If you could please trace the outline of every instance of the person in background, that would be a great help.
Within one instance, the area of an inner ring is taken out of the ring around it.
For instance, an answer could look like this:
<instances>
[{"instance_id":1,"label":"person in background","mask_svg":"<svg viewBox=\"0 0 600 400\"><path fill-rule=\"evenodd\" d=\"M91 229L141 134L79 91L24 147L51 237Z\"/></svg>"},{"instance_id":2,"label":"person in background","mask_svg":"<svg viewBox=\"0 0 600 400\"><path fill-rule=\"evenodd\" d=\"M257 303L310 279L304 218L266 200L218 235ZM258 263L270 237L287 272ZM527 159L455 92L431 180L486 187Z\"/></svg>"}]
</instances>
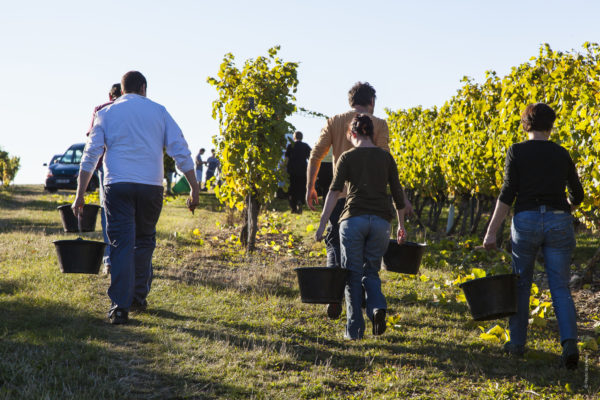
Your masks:
<instances>
[{"instance_id":1,"label":"person in background","mask_svg":"<svg viewBox=\"0 0 600 400\"><path fill-rule=\"evenodd\" d=\"M194 172L194 163L186 141L180 129L165 107L146 98L147 84L145 77L138 71L129 71L123 77L121 83L124 94L112 104L97 112L93 127L87 140L80 166L77 191L72 207L74 214L79 217L85 203L84 194L100 156L105 152L103 164L105 171L105 201L108 237L113 247L110 254L111 268L111 283L107 293L112 302L108 314L109 322L113 324L127 323L129 311L144 311L147 306L147 298L152 282L152 257L156 244L156 226L163 203L163 148L174 159L179 169L184 172L191 188L190 196L187 200L187 207L193 211L198 204L199 189Z\"/></svg>"},{"instance_id":2,"label":"person in background","mask_svg":"<svg viewBox=\"0 0 600 400\"><path fill-rule=\"evenodd\" d=\"M366 114L371 117L373 125L373 135L372 142L389 153L389 129L385 120L373 116L376 94L375 89L367 82L356 82L348 92L348 99L351 110L328 119L326 125L322 130L317 142L313 148L308 162L307 177L306 203L311 210L315 211L315 204L318 204L318 196L315 185L321 162L331 147L333 155L333 168L334 174L337 167L337 163L342 153L352 148L352 144L347 137L348 128L350 123L357 114ZM325 238L327 253L327 267L341 267L339 224L339 219L344 207L346 193L344 189L337 201L333 210L330 215L329 224ZM327 314L332 320L340 317L342 309L341 304L337 303L327 305ZM405 195L406 215L412 213L412 206Z\"/></svg>"},{"instance_id":3,"label":"person in background","mask_svg":"<svg viewBox=\"0 0 600 400\"><path fill-rule=\"evenodd\" d=\"M571 210L582 202L584 194L575 166L567 150L549 139L556 116L554 109L543 103L527 105L521 116L522 127L528 134L528 140L513 145L509 148L506 159L503 185L483 243L487 250L496 249L496 233L515 201L511 229L512 253L512 266L515 273L519 275L517 287L517 313L509 318L510 341L504 345L504 351L510 355L520 357L524 355L529 315L529 305L534 265L538 250L542 250L554 310L557 317L563 351L561 358L562 365L569 369L577 368L578 360L576 312L569 286L571 256L576 245Z\"/></svg>"},{"instance_id":4,"label":"person in background","mask_svg":"<svg viewBox=\"0 0 600 400\"><path fill-rule=\"evenodd\" d=\"M345 293L347 313L347 322L344 337L352 340L363 339L365 326L361 307L364 287L367 317L372 321L372 335L382 335L386 328L386 300L381 290L381 282L378 274L384 254L388 247L391 227L390 222L394 215L391 209L387 192L388 184L394 201L398 223L397 240L400 245L405 239L406 235L404 227L404 195L399 180L397 166L391 154L375 145L372 140L374 132L373 123L370 116L366 114L358 114L352 120L347 135L354 148L343 153L339 158L335 174L326 199L316 235L316 241L322 240L326 225L345 187L347 188L347 195L344 207L340 217L341 266L348 271Z\"/></svg>"},{"instance_id":5,"label":"person in background","mask_svg":"<svg viewBox=\"0 0 600 400\"><path fill-rule=\"evenodd\" d=\"M219 168L220 164L220 160L216 157L215 153L215 149L211 149L211 156L207 159L206 163L207 167L205 179L205 186L203 190L207 191L207 186L209 181L215 174Z\"/></svg>"},{"instance_id":6,"label":"person in background","mask_svg":"<svg viewBox=\"0 0 600 400\"><path fill-rule=\"evenodd\" d=\"M97 166L99 177L99 199L101 208L100 212L101 218L101 224L104 242L107 243L103 258L103 266L104 264L103 272L106 274L110 273L110 250L111 248L106 231L106 216L104 204L104 170L102 166L103 156L101 156ZM107 106L112 104L117 98L121 96L121 83L114 83L109 92L109 102L105 103L94 108L92 121L91 122L90 127L86 136L88 136L92 129L97 112Z\"/></svg>"},{"instance_id":7,"label":"person in background","mask_svg":"<svg viewBox=\"0 0 600 400\"><path fill-rule=\"evenodd\" d=\"M174 160L170 157L168 155L164 149L163 152L163 163L164 175L166 182L166 191L167 195L173 195L172 188L173 181L176 174L176 169Z\"/></svg>"},{"instance_id":8,"label":"person in background","mask_svg":"<svg viewBox=\"0 0 600 400\"><path fill-rule=\"evenodd\" d=\"M286 149L285 155L286 161L286 167L289 177L290 183L288 193L289 203L291 208L291 212L300 214L302 211L302 206L305 201L306 189L306 181L307 161L310 156L311 150L310 146L302 141L303 135L301 131L296 131L293 136L294 142L289 144Z\"/></svg>"},{"instance_id":9,"label":"person in background","mask_svg":"<svg viewBox=\"0 0 600 400\"><path fill-rule=\"evenodd\" d=\"M205 153L205 149L201 148L196 156L195 162L196 172L196 179L200 188L202 187L202 182L203 168L204 162L202 159L203 154Z\"/></svg>"}]
</instances>

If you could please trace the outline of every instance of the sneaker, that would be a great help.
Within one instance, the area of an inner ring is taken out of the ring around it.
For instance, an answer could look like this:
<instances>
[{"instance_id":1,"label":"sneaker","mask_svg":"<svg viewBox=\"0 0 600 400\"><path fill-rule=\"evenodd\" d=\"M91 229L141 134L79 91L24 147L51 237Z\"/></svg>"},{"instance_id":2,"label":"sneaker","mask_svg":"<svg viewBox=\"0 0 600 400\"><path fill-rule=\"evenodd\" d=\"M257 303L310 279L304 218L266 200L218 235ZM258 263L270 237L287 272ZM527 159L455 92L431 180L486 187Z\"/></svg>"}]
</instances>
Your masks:
<instances>
[{"instance_id":1,"label":"sneaker","mask_svg":"<svg viewBox=\"0 0 600 400\"><path fill-rule=\"evenodd\" d=\"M525 350L523 345L516 345L509 341L505 343L503 349L504 351L507 355L516 357L520 358L524 356Z\"/></svg>"},{"instance_id":2,"label":"sneaker","mask_svg":"<svg viewBox=\"0 0 600 400\"><path fill-rule=\"evenodd\" d=\"M128 312L125 310L121 308L114 308L109 311L108 316L109 322L114 325L120 324L124 324L128 322Z\"/></svg>"},{"instance_id":3,"label":"sneaker","mask_svg":"<svg viewBox=\"0 0 600 400\"><path fill-rule=\"evenodd\" d=\"M145 312L147 309L147 302L145 302L141 303L135 300L134 300L131 305L129 309L130 312L139 313Z\"/></svg>"},{"instance_id":4,"label":"sneaker","mask_svg":"<svg viewBox=\"0 0 600 400\"><path fill-rule=\"evenodd\" d=\"M334 320L339 319L342 311L341 303L331 303L327 305L327 315L330 319Z\"/></svg>"},{"instance_id":5,"label":"sneaker","mask_svg":"<svg viewBox=\"0 0 600 400\"><path fill-rule=\"evenodd\" d=\"M577 369L579 358L579 353L576 341L575 339L568 339L563 342L563 351L561 357L561 364L566 368L572 370Z\"/></svg>"},{"instance_id":6,"label":"sneaker","mask_svg":"<svg viewBox=\"0 0 600 400\"><path fill-rule=\"evenodd\" d=\"M374 312L372 321L373 325L373 335L381 335L385 332L386 328L386 310L384 309L375 309Z\"/></svg>"}]
</instances>

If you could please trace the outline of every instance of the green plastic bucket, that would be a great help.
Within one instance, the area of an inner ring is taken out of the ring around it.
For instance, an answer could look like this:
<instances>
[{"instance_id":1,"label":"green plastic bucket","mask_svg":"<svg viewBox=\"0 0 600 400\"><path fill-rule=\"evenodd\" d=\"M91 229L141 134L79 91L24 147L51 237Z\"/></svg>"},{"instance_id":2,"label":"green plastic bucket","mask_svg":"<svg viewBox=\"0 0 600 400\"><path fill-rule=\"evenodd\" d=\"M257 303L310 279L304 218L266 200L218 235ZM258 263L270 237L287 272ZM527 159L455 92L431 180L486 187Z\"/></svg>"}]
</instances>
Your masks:
<instances>
[{"instance_id":1,"label":"green plastic bucket","mask_svg":"<svg viewBox=\"0 0 600 400\"><path fill-rule=\"evenodd\" d=\"M172 192L175 194L185 194L190 193L191 189L187 180L183 174L172 188Z\"/></svg>"}]
</instances>

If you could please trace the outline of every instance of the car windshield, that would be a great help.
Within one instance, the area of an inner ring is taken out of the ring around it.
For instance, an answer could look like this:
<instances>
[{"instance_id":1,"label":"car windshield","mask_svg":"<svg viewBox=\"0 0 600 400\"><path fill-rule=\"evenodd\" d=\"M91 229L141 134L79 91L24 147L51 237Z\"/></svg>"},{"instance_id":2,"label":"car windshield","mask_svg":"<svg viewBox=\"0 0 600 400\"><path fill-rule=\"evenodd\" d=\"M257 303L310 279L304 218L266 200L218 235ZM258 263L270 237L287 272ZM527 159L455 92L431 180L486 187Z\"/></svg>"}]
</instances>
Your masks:
<instances>
[{"instance_id":1,"label":"car windshield","mask_svg":"<svg viewBox=\"0 0 600 400\"><path fill-rule=\"evenodd\" d=\"M65 152L65 154L60 158L60 163L67 164L79 164L81 160L82 154L82 150L80 149L70 149Z\"/></svg>"}]
</instances>

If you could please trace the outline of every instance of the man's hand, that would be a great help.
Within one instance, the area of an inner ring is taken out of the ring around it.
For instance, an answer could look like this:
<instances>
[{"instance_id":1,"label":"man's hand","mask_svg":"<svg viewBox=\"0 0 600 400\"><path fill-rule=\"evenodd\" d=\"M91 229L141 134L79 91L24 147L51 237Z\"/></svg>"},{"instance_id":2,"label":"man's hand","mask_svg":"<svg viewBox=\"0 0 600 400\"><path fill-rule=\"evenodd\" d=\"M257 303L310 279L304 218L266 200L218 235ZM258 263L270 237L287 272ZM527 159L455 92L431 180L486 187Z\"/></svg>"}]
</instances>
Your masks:
<instances>
[{"instance_id":1,"label":"man's hand","mask_svg":"<svg viewBox=\"0 0 600 400\"><path fill-rule=\"evenodd\" d=\"M77 183L78 182L77 190L75 199L71 207L74 215L78 218L82 216L83 212L83 207L85 203L85 198L84 200L85 193L85 189L87 188L90 181L92 177L93 172L81 170L79 172Z\"/></svg>"},{"instance_id":2,"label":"man's hand","mask_svg":"<svg viewBox=\"0 0 600 400\"><path fill-rule=\"evenodd\" d=\"M198 191L191 191L190 195L186 201L186 205L191 212L194 213L195 208L199 205L199 195Z\"/></svg>"},{"instance_id":3,"label":"man's hand","mask_svg":"<svg viewBox=\"0 0 600 400\"><path fill-rule=\"evenodd\" d=\"M74 215L78 218L83 215L83 208L85 204L85 201L83 196L78 195L75 199L71 207Z\"/></svg>"},{"instance_id":4,"label":"man's hand","mask_svg":"<svg viewBox=\"0 0 600 400\"><path fill-rule=\"evenodd\" d=\"M406 240L406 232L404 228L405 227L399 226L397 232L397 243L400 244L404 243Z\"/></svg>"},{"instance_id":5,"label":"man's hand","mask_svg":"<svg viewBox=\"0 0 600 400\"><path fill-rule=\"evenodd\" d=\"M318 243L319 242L323 240L323 236L325 229L326 226L322 224L321 223L315 234L315 239Z\"/></svg>"},{"instance_id":6,"label":"man's hand","mask_svg":"<svg viewBox=\"0 0 600 400\"><path fill-rule=\"evenodd\" d=\"M193 215L195 209L199 203L199 186L196 180L195 172L192 168L191 170L184 172L184 175L189 184L191 189L189 197L186 200L186 205Z\"/></svg>"},{"instance_id":7,"label":"man's hand","mask_svg":"<svg viewBox=\"0 0 600 400\"><path fill-rule=\"evenodd\" d=\"M483 243L483 247L487 250L493 250L497 249L496 242L496 234L492 234L488 232L485 237Z\"/></svg>"},{"instance_id":8,"label":"man's hand","mask_svg":"<svg viewBox=\"0 0 600 400\"><path fill-rule=\"evenodd\" d=\"M319 204L318 195L315 188L313 187L311 188L307 188L306 201L306 202L308 206L311 210L315 211L315 204Z\"/></svg>"}]
</instances>

